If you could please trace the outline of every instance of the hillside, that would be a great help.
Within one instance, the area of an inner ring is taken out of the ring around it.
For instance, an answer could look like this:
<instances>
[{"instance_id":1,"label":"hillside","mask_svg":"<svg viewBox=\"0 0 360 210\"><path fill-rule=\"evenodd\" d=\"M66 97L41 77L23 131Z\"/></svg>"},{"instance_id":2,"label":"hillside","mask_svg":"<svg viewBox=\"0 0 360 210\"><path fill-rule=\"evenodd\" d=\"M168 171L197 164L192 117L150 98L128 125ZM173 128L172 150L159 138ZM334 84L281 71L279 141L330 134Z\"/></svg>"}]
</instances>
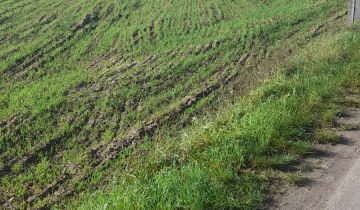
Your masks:
<instances>
[{"instance_id":1,"label":"hillside","mask_svg":"<svg viewBox=\"0 0 360 210\"><path fill-rule=\"evenodd\" d=\"M195 209L214 208L235 208L250 209L262 203L267 175L262 175L257 172L291 160L308 151L310 146L305 142L285 144L292 137L299 139L315 121L302 116L314 111L303 104L304 112L299 118L281 121L288 118L274 112L282 107L282 101L265 103L268 96L278 97L296 92L290 85L281 86L281 80L270 83L279 86L259 93L258 99L251 99L249 92L268 87L262 80L274 77L279 69L285 68L292 77L283 81L297 84L307 94L302 82L321 86L321 79L310 82L293 80L304 65L306 71L317 65L320 70L319 77L335 75L334 71L320 72L331 61L339 67L351 61L344 55L344 60L336 60L332 54L321 57L321 48L309 52L303 51L324 40L334 42L325 53L331 53L333 48L352 42L358 45L358 40L348 38L352 31L346 31L346 2L334 0L274 0L268 1L248 0L191 0L181 1L147 0L106 1L94 0L62 1L48 0L6 0L0 3L0 204L5 208L51 208L60 207L86 208L154 209L185 208ZM277 138L284 140L282 150L270 141ZM310 102L315 106L322 106L322 95ZM299 97L292 107L300 112L301 97ZM267 110L269 114L256 116L256 110ZM275 157L270 164L265 161L270 155ZM254 105L244 108L245 100ZM300 75L311 78L317 73ZM346 73L354 79L357 73ZM341 37L339 43L332 36ZM292 69L289 60L295 60ZM298 116L288 112L286 116ZM344 54L346 50L338 49Z\"/></svg>"}]
</instances>

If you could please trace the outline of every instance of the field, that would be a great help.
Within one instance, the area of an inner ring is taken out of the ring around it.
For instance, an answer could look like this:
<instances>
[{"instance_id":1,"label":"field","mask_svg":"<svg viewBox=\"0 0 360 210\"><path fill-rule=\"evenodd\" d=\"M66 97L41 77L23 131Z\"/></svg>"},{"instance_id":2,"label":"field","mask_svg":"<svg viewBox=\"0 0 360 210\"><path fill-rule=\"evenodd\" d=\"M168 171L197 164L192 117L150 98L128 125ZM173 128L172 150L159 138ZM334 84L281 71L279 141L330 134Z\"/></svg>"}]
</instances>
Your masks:
<instances>
[{"instance_id":1,"label":"field","mask_svg":"<svg viewBox=\"0 0 360 210\"><path fill-rule=\"evenodd\" d=\"M281 86L282 81L275 80L274 87L259 92L255 100L248 94L258 86L267 89L265 78L273 78L280 66L290 71L302 68L302 62L309 60L307 71L316 63L318 51L312 56L302 58L304 50L323 39L336 41L331 35L345 33L347 3L336 0L269 0L185 0L181 1L151 0L102 1L98 0L5 0L0 2L0 204L5 208L76 208L159 209L182 208L189 209L230 208L253 209L263 201L268 176L258 172L292 161L295 157L310 151L309 142L286 141L290 138L303 138L304 129L315 125L315 120L301 117L314 110L305 103L303 113L297 118L279 123L284 116L270 110L285 108L280 100L262 104L269 95L276 97L294 93L292 87ZM317 58L325 63L331 60L340 67L344 62L327 56ZM312 105L321 106L322 99L313 98ZM292 58L295 68L286 66ZM343 35L342 43L352 39ZM286 128L286 134L275 133ZM358 75L348 71L355 79ZM259 110L267 110L268 116ZM295 107L297 114L302 109ZM307 90L299 85L300 90ZM248 107L247 103L256 104Z\"/></svg>"}]
</instances>

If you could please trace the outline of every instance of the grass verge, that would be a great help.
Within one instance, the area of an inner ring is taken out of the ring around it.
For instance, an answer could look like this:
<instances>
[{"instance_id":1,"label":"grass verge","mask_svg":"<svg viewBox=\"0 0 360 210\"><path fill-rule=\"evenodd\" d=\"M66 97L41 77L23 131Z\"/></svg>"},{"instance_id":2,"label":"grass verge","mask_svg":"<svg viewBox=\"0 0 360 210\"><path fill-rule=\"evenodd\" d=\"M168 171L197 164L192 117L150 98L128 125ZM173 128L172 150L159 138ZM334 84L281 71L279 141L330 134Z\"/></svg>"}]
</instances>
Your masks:
<instances>
[{"instance_id":1,"label":"grass verge","mask_svg":"<svg viewBox=\"0 0 360 210\"><path fill-rule=\"evenodd\" d=\"M171 209L175 208L196 209L212 209L225 208L254 209L263 201L265 191L270 179L266 170L280 170L301 156L312 152L312 144L316 142L316 135L324 139L335 139L329 134L324 132L313 135L317 131L328 127L338 113L338 101L347 94L358 94L360 87L360 57L359 50L360 44L360 26L355 26L340 34L317 38L293 57L277 74L251 93L248 97L240 99L236 104L227 106L215 116L202 119L193 119L193 125L183 131L181 137L175 138L162 135L146 142L117 163L124 170L118 170L106 188L90 193L85 193L68 205L82 209Z\"/></svg>"}]
</instances>

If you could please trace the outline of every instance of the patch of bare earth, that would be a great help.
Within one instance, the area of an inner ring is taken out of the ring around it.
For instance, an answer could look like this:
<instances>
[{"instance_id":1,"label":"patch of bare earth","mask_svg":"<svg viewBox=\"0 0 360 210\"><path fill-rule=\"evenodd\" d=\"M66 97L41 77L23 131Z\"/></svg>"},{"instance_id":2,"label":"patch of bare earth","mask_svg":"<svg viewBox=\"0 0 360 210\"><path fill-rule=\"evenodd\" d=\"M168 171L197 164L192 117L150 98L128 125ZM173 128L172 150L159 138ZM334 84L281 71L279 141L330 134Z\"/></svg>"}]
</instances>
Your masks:
<instances>
[{"instance_id":1,"label":"patch of bare earth","mask_svg":"<svg viewBox=\"0 0 360 210\"><path fill-rule=\"evenodd\" d=\"M291 210L317 210L321 209L332 210L351 210L360 209L360 108L355 106L350 107L345 107L343 115L337 119L338 127L333 129L341 138L341 142L335 145L321 144L316 146L316 153L310 157L306 158L304 164L308 170L304 171L299 170L297 173L305 178L306 182L301 186L290 186L280 189L280 193L274 196L273 202L264 208L268 209Z\"/></svg>"}]
</instances>

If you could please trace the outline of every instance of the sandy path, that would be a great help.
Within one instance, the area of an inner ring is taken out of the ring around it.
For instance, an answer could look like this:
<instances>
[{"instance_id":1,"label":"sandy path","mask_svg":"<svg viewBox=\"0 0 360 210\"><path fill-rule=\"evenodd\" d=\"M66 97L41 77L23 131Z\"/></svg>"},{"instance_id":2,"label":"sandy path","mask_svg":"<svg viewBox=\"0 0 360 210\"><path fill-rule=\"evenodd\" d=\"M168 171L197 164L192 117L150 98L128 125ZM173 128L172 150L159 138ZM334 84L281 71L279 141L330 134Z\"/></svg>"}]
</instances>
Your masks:
<instances>
[{"instance_id":1,"label":"sandy path","mask_svg":"<svg viewBox=\"0 0 360 210\"><path fill-rule=\"evenodd\" d=\"M344 130L338 129L336 131L343 139L342 143L334 146L328 145L318 145L318 154L306 159L306 164L312 165L313 169L309 172L299 172L309 180L305 186L301 187L291 186L283 189L280 195L275 196L273 206L267 209L292 210L319 210L323 209L330 210L360 210L360 120L360 108L346 108L344 117L337 119L339 123L353 129Z\"/></svg>"}]
</instances>

